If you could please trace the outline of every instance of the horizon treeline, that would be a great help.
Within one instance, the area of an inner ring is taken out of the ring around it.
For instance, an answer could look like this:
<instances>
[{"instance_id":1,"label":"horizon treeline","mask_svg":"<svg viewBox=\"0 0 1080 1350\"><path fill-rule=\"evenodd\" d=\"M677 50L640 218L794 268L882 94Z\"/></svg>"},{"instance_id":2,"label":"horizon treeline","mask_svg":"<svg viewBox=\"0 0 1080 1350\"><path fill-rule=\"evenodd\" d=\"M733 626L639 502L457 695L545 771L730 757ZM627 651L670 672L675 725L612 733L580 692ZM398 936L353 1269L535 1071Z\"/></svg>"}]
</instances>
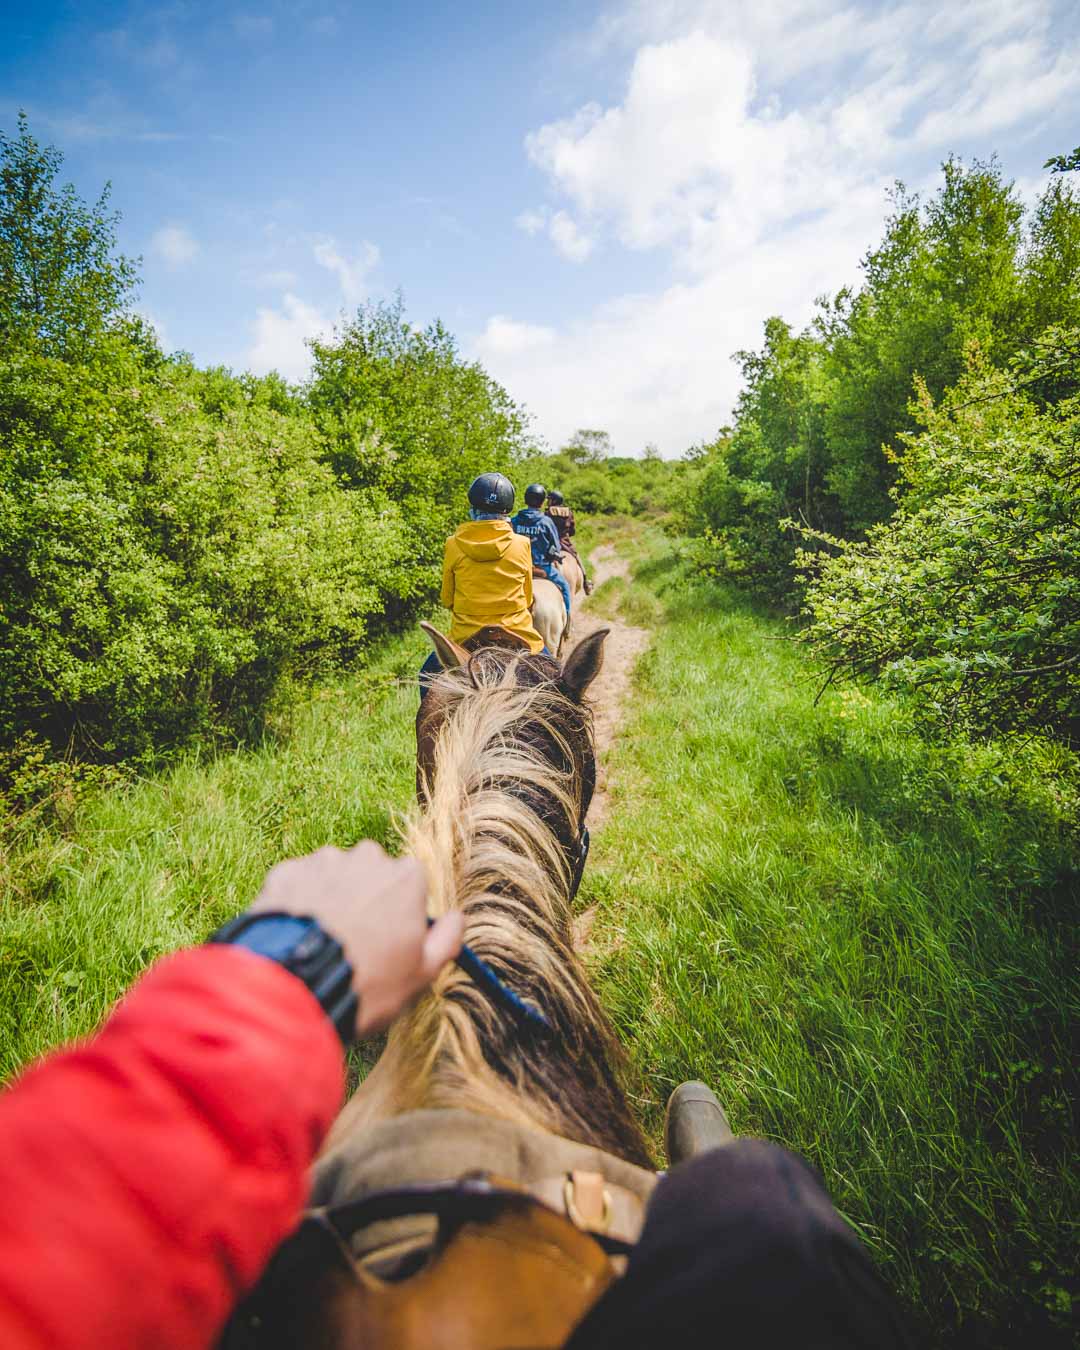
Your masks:
<instances>
[{"instance_id":1,"label":"horizon treeline","mask_svg":"<svg viewBox=\"0 0 1080 1350\"><path fill-rule=\"evenodd\" d=\"M825 659L830 678L877 679L910 695L928 730L991 734L1014 731L1047 734L1075 748L1080 730L1080 197L1060 163L1034 204L1026 205L995 159L966 165L953 157L943 165L940 187L926 200L897 184L882 239L864 256L862 285L819 300L816 316L801 333L777 316L765 320L762 348L736 354L745 380L732 427L688 454L693 467L682 524L695 536L698 565L805 619L800 635Z\"/></svg>"}]
</instances>

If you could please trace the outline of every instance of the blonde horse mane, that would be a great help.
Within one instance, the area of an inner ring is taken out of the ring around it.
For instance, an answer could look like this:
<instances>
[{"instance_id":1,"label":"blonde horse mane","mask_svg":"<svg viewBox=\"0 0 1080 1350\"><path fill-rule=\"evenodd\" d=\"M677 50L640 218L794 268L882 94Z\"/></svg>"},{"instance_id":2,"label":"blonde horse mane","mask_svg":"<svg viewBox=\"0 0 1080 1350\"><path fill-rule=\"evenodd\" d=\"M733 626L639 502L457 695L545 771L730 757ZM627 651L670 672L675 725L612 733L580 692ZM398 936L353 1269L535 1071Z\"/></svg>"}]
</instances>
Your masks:
<instances>
[{"instance_id":1,"label":"blonde horse mane","mask_svg":"<svg viewBox=\"0 0 1080 1350\"><path fill-rule=\"evenodd\" d=\"M380 1060L342 1113L332 1140L382 1119L418 1109L457 1108L540 1127L647 1163L647 1148L616 1081L620 1055L612 1028L589 985L573 948L569 894L573 864L566 842L577 839L592 783L591 714L549 678L535 675L535 658L487 651L439 677L436 687L445 711L430 772L421 780L422 807L414 809L402 826L404 848L424 862L430 885L429 912L436 916L456 907L466 912L466 942L521 996L539 1005L555 1029L549 1034L523 1023L454 965L444 970L432 990L395 1022ZM530 683L521 682L523 660L534 662Z\"/></svg>"}]
</instances>

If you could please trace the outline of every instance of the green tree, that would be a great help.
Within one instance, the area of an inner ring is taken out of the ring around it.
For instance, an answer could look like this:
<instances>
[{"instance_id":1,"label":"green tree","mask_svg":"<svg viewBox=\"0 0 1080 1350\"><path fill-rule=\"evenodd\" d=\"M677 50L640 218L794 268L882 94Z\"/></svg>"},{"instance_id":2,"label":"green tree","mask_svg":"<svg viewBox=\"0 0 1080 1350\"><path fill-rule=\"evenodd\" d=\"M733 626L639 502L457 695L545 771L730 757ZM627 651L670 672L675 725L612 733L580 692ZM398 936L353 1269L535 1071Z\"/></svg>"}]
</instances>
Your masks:
<instances>
[{"instance_id":1,"label":"green tree","mask_svg":"<svg viewBox=\"0 0 1080 1350\"><path fill-rule=\"evenodd\" d=\"M1011 183L1005 181L995 160L965 166L954 157L943 165L943 184L926 205L898 184L883 240L864 259L865 284L855 296L841 296L831 311L824 311L819 326L830 351L826 369L830 387L826 425L830 461L829 482L840 503L849 532L857 532L890 514L894 467L882 448L897 451L901 434L915 428L909 405L917 375L937 398L962 375L966 343L977 337L988 351L1005 359L1015 350L1022 315L1020 262L1022 206Z\"/></svg>"},{"instance_id":2,"label":"green tree","mask_svg":"<svg viewBox=\"0 0 1080 1350\"><path fill-rule=\"evenodd\" d=\"M118 216L108 212L109 185L93 206L86 206L71 185L56 186L64 156L54 147L42 147L30 133L26 116L20 113L16 137L0 132L0 345L33 342L45 353L67 359L83 358L106 329L117 320L136 283L135 263L116 253L115 228Z\"/></svg>"},{"instance_id":3,"label":"green tree","mask_svg":"<svg viewBox=\"0 0 1080 1350\"><path fill-rule=\"evenodd\" d=\"M579 428L560 451L576 465L598 464L612 456L613 449L609 432L599 429Z\"/></svg>"},{"instance_id":4,"label":"green tree","mask_svg":"<svg viewBox=\"0 0 1080 1350\"><path fill-rule=\"evenodd\" d=\"M441 556L445 535L464 510L466 489L473 476L488 470L507 471L530 450L526 415L478 363L463 360L453 337L438 320L421 330L407 323L400 297L393 303L363 307L328 340L313 341L314 371L306 396L323 438L325 456L343 487L360 492L374 505L394 503L399 508L415 565L427 575Z\"/></svg>"},{"instance_id":5,"label":"green tree","mask_svg":"<svg viewBox=\"0 0 1080 1350\"><path fill-rule=\"evenodd\" d=\"M804 554L799 560L809 573L804 639L816 647L837 677L876 678L908 691L935 730L958 727L981 734L1013 730L1047 730L1075 744L1080 737L1080 457L1080 398L1075 393L1048 410L1017 389L1013 374L994 370L978 347L971 347L972 371L937 404L923 387L917 410L924 429L905 438L892 520L873 528L863 542L830 541L839 552ZM1071 367L1073 389L1080 387L1080 331L1051 330L1021 367L1029 384L1045 374L1060 383L1062 366Z\"/></svg>"},{"instance_id":6,"label":"green tree","mask_svg":"<svg viewBox=\"0 0 1080 1350\"><path fill-rule=\"evenodd\" d=\"M1080 194L1070 182L1056 177L1040 195L1029 224L1022 270L1024 311L1022 327L1024 339L1030 342L1050 326L1080 326Z\"/></svg>"},{"instance_id":7,"label":"green tree","mask_svg":"<svg viewBox=\"0 0 1080 1350\"><path fill-rule=\"evenodd\" d=\"M1080 145L1067 154L1053 156L1045 162L1044 168L1050 169L1052 173L1064 173L1076 171L1080 171Z\"/></svg>"}]
</instances>

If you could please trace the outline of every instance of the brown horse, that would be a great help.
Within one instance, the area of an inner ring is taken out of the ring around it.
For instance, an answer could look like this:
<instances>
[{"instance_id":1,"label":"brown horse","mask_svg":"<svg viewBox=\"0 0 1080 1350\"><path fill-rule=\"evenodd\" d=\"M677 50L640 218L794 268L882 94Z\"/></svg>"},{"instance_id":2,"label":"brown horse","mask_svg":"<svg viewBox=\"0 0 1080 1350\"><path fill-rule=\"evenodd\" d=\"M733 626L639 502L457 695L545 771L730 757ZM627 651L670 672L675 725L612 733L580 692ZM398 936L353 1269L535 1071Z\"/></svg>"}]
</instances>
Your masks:
<instances>
[{"instance_id":1,"label":"brown horse","mask_svg":"<svg viewBox=\"0 0 1080 1350\"><path fill-rule=\"evenodd\" d=\"M588 983L572 941L570 890L596 775L591 713L583 697L601 665L606 628L580 642L564 663L532 653L504 629L486 628L460 646L425 625L443 665L416 718L418 808L405 827L405 846L425 863L431 887L430 910L435 916L454 906L466 912L466 941L511 988L545 1014L555 1033L542 1039L522 1032L522 1026L455 966L444 972L431 992L393 1025L380 1061L344 1109L332 1133L330 1149L377 1122L409 1112L444 1107L462 1109L531 1125L597 1148L645 1168L650 1166L648 1148L619 1083L620 1052L611 1026Z\"/></svg>"},{"instance_id":2,"label":"brown horse","mask_svg":"<svg viewBox=\"0 0 1080 1350\"><path fill-rule=\"evenodd\" d=\"M524 1019L454 965L443 971L432 990L394 1023L377 1064L343 1110L315 1172L310 1215L283 1248L229 1330L228 1350L281 1350L298 1345L379 1350L491 1350L557 1347L616 1276L610 1254L636 1239L655 1177L645 1141L620 1085L620 1048L573 949L570 903L596 772L591 717L584 695L600 667L606 629L586 637L563 663L536 655L503 629L486 628L461 646L429 628L443 667L423 701L417 720L417 806L404 826L404 844L426 864L433 916L460 907L466 915L465 941L511 990L544 1015L549 1028Z\"/></svg>"}]
</instances>

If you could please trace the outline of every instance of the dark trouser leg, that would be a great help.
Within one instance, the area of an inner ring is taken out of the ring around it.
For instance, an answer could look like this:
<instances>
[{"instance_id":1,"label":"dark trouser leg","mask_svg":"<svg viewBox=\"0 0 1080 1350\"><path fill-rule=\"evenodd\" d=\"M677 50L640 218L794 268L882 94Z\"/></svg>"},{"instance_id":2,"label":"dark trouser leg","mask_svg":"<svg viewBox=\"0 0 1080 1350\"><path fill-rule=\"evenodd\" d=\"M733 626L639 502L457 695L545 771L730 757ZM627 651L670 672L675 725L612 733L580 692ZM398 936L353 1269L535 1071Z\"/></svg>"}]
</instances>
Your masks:
<instances>
[{"instance_id":1,"label":"dark trouser leg","mask_svg":"<svg viewBox=\"0 0 1080 1350\"><path fill-rule=\"evenodd\" d=\"M429 689L431 680L443 670L441 664L436 653L431 651L421 667L419 674L420 696L422 701Z\"/></svg>"},{"instance_id":2,"label":"dark trouser leg","mask_svg":"<svg viewBox=\"0 0 1080 1350\"><path fill-rule=\"evenodd\" d=\"M682 1163L659 1182L650 1203L642 1236L630 1257L626 1275L602 1297L568 1341L565 1350L652 1350L751 1347L757 1350L885 1350L910 1345L897 1308L877 1276L858 1239L840 1217L810 1167L795 1155L762 1140L740 1139Z\"/></svg>"}]
</instances>

